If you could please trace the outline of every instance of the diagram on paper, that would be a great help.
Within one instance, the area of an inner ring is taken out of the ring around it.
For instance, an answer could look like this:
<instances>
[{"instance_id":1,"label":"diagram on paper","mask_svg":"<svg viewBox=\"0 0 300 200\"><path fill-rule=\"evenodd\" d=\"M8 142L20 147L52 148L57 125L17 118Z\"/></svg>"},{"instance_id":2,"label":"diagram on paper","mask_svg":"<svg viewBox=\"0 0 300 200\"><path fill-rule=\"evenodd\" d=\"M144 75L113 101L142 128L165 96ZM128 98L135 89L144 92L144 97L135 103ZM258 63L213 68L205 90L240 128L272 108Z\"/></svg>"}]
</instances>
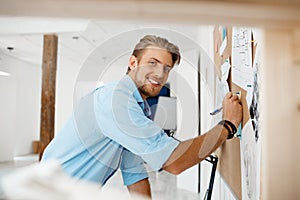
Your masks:
<instances>
[{"instance_id":1,"label":"diagram on paper","mask_svg":"<svg viewBox=\"0 0 300 200\"><path fill-rule=\"evenodd\" d=\"M259 75L258 71L259 67L259 63L258 58L256 58L254 59L253 70L253 80L252 89L253 87L252 93L247 93L247 95L251 96L251 103L249 107L250 116L253 129L255 133L255 141L257 142L259 138L259 87L258 89L259 83ZM248 100L247 98L247 102L249 106Z\"/></svg>"},{"instance_id":2,"label":"diagram on paper","mask_svg":"<svg viewBox=\"0 0 300 200\"><path fill-rule=\"evenodd\" d=\"M243 128L241 142L241 157L242 179L242 194L243 200L254 200L259 199L260 189L260 168L261 144L260 139L256 140L255 135L252 124L250 119L245 125Z\"/></svg>"},{"instance_id":3,"label":"diagram on paper","mask_svg":"<svg viewBox=\"0 0 300 200\"><path fill-rule=\"evenodd\" d=\"M250 84L253 82L252 65L252 56L251 35L251 30L250 28L238 27L234 27L232 30L232 82L238 85L242 88L246 90L248 89Z\"/></svg>"}]
</instances>

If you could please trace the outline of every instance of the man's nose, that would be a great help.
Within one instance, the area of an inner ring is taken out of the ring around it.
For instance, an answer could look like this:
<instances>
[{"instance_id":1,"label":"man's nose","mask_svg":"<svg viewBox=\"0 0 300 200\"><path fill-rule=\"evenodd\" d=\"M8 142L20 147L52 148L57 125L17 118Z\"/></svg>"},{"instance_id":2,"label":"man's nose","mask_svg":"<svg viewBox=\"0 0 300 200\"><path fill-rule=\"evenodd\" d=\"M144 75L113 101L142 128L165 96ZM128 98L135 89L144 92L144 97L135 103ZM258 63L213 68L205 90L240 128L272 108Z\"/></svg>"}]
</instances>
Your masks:
<instances>
[{"instance_id":1,"label":"man's nose","mask_svg":"<svg viewBox=\"0 0 300 200\"><path fill-rule=\"evenodd\" d=\"M162 78L164 75L164 66L162 65L157 65L154 70L154 73L156 77Z\"/></svg>"}]
</instances>

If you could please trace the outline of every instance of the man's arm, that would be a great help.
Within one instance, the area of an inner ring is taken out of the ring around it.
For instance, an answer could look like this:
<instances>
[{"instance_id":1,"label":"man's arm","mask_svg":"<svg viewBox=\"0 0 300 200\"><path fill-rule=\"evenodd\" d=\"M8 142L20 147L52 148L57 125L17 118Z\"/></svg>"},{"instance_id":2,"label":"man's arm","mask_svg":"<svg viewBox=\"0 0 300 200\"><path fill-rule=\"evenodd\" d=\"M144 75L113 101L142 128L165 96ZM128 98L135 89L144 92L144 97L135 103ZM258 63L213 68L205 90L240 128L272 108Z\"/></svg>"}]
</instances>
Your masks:
<instances>
[{"instance_id":1,"label":"man's arm","mask_svg":"<svg viewBox=\"0 0 300 200\"><path fill-rule=\"evenodd\" d=\"M173 152L169 158L163 166L163 169L173 174L178 174L187 169L197 164L203 160L213 152L220 146L222 145L227 138L228 134L228 130L221 125L217 125L205 134L189 140L181 142L178 146ZM238 96L231 93L228 93L223 101L223 118L230 121L237 127L241 121L242 117L242 108L239 102Z\"/></svg>"},{"instance_id":2,"label":"man's arm","mask_svg":"<svg viewBox=\"0 0 300 200\"><path fill-rule=\"evenodd\" d=\"M185 170L197 164L203 160L213 152L220 146L221 146L226 139L228 134L227 130L223 126L217 125L212 129L205 134L189 140L180 143L176 149L173 152L165 164L164 163L163 169L173 174L179 174Z\"/></svg>"},{"instance_id":3,"label":"man's arm","mask_svg":"<svg viewBox=\"0 0 300 200\"><path fill-rule=\"evenodd\" d=\"M127 186L127 187L129 191L132 195L142 195L144 197L151 199L151 192L150 185L148 179L148 178L141 180L131 185Z\"/></svg>"}]
</instances>

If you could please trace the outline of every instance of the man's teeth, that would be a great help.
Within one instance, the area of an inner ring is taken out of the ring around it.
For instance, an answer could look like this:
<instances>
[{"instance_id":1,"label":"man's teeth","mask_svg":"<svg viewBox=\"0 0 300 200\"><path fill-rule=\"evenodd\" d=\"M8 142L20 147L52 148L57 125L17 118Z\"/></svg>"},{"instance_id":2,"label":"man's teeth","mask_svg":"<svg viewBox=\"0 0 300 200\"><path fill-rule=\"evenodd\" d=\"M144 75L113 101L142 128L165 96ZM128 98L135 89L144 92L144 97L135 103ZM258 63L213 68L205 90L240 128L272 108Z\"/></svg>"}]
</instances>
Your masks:
<instances>
[{"instance_id":1,"label":"man's teeth","mask_svg":"<svg viewBox=\"0 0 300 200\"><path fill-rule=\"evenodd\" d=\"M159 84L159 83L151 79L147 79L153 84Z\"/></svg>"}]
</instances>

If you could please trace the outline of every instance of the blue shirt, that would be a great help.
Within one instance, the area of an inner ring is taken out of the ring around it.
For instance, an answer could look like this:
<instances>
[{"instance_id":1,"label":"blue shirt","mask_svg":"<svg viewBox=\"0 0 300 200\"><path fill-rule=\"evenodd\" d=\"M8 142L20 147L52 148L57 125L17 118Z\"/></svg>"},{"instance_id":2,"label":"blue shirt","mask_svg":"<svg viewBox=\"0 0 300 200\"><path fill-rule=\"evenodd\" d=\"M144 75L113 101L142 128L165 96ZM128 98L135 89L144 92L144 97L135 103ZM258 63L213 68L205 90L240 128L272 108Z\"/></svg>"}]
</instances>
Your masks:
<instances>
[{"instance_id":1,"label":"blue shirt","mask_svg":"<svg viewBox=\"0 0 300 200\"><path fill-rule=\"evenodd\" d=\"M50 159L57 159L61 164L64 170L72 176L89 181L98 182L103 186L119 167L122 173L123 181L125 185L130 185L143 179L148 177L146 169L144 165L145 161L153 170L159 170L166 161L177 146L179 142L165 134L163 130L147 117L150 111L148 104L142 98L135 84L127 74L124 78L117 82L110 83L96 89L92 92L81 99L80 103L75 108L72 115L63 128L54 138L46 148L43 155L42 161Z\"/></svg>"}]
</instances>

